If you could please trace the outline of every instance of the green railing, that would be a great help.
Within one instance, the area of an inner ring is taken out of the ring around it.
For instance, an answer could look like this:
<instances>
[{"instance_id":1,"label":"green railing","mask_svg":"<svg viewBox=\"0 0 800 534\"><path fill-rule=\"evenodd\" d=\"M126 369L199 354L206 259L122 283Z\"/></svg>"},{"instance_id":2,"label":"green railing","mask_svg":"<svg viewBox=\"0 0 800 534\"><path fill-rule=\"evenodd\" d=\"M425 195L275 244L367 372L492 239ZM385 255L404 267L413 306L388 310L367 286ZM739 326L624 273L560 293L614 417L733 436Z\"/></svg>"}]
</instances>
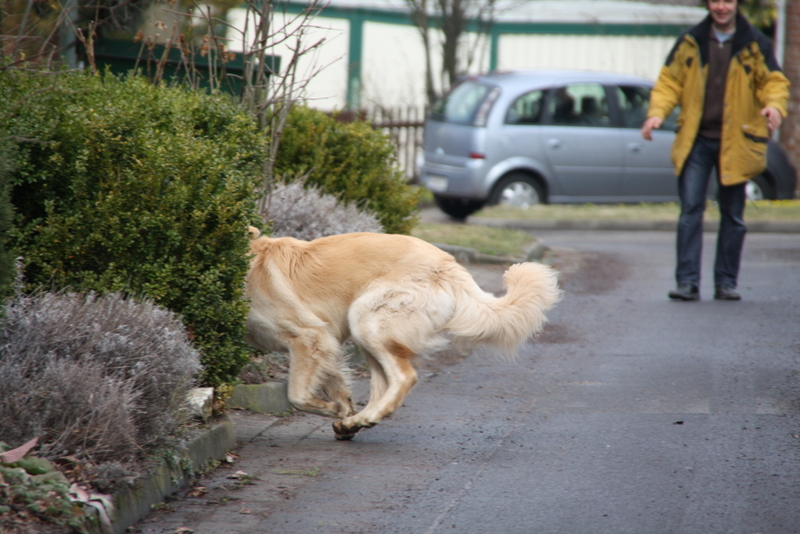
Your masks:
<instances>
[{"instance_id":1,"label":"green railing","mask_svg":"<svg viewBox=\"0 0 800 534\"><path fill-rule=\"evenodd\" d=\"M129 40L103 39L95 43L94 49L96 65L101 72L108 68L115 74L125 74L135 69L139 73L154 78L160 71L162 79L169 81L187 81L198 87L209 89L213 88L236 95L242 91L245 62L244 54L237 52L224 60L217 52L202 55L198 52L182 53L180 49L159 44L147 45ZM281 58L277 56L267 56L268 61L267 70L272 73L279 71Z\"/></svg>"}]
</instances>

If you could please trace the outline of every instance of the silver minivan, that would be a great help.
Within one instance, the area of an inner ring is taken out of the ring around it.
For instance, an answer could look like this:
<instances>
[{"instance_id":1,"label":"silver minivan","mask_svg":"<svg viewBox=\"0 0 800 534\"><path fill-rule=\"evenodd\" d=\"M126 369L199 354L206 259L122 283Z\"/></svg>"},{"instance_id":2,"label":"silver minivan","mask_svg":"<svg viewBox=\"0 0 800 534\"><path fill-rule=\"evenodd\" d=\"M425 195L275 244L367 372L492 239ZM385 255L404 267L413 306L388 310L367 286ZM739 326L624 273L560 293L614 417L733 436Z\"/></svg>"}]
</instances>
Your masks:
<instances>
[{"instance_id":1,"label":"silver minivan","mask_svg":"<svg viewBox=\"0 0 800 534\"><path fill-rule=\"evenodd\" d=\"M677 183L670 157L670 150L674 137L676 111L653 136L653 141L644 141L639 132L647 112L652 81L634 76L607 73L555 70L498 73L465 78L452 88L444 98L434 106L425 124L420 182L432 192L439 208L453 218L463 219L486 205L502 203L525 207L539 203L616 203L677 201ZM770 143L769 170L749 183L748 193L751 198L793 198L796 180L794 169L777 144Z\"/></svg>"}]
</instances>

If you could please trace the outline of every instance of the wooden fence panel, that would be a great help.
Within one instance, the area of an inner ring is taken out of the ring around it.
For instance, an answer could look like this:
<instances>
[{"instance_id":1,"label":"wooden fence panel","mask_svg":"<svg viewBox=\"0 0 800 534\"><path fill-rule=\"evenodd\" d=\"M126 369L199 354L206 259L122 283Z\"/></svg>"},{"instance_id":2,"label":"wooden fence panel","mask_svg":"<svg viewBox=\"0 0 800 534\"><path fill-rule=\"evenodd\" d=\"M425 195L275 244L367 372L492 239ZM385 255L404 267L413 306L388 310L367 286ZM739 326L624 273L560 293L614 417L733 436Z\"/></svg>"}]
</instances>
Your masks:
<instances>
[{"instance_id":1,"label":"wooden fence panel","mask_svg":"<svg viewBox=\"0 0 800 534\"><path fill-rule=\"evenodd\" d=\"M417 183L419 178L419 164L422 148L424 122L427 114L426 108L408 106L392 108L377 107L365 111L366 120L370 122L374 128L381 130L393 140L396 146L396 151L398 162L410 183Z\"/></svg>"},{"instance_id":2,"label":"wooden fence panel","mask_svg":"<svg viewBox=\"0 0 800 534\"><path fill-rule=\"evenodd\" d=\"M428 111L426 107L405 106L392 108L376 107L355 112L344 110L333 115L338 121L349 122L356 120L369 122L374 129L379 129L391 138L395 145L397 160L409 183L418 183L419 177L419 162L422 150L424 123Z\"/></svg>"}]
</instances>

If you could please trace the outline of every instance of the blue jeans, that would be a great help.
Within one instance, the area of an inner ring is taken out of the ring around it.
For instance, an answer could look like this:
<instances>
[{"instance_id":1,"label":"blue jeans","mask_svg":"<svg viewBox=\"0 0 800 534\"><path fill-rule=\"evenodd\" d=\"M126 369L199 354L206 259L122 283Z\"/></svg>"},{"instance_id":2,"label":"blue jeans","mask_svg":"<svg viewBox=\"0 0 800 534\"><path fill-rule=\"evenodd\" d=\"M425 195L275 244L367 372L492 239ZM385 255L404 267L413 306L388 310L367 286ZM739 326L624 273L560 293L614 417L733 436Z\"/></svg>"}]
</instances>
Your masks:
<instances>
[{"instance_id":1,"label":"blue jeans","mask_svg":"<svg viewBox=\"0 0 800 534\"><path fill-rule=\"evenodd\" d=\"M691 284L699 288L703 237L703 216L706 203L707 189L711 171L716 167L718 172L720 141L698 136L688 157L679 179L679 191L681 210L677 233L677 255L676 280L678 284ZM720 186L717 199L720 213L720 224L718 233L714 274L715 285L736 288L742 250L746 231L743 216L746 197L746 183L732 186Z\"/></svg>"}]
</instances>

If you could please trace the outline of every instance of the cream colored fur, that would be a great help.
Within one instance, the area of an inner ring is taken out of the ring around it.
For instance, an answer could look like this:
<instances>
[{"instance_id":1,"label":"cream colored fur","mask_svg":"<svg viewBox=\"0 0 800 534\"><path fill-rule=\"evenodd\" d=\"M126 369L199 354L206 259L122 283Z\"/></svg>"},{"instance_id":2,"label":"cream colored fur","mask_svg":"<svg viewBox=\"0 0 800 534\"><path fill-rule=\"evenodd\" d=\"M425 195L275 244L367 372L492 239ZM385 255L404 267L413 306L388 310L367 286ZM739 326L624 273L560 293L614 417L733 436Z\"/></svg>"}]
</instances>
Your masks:
<instances>
[{"instance_id":1,"label":"cream colored fur","mask_svg":"<svg viewBox=\"0 0 800 534\"><path fill-rule=\"evenodd\" d=\"M308 242L295 239L260 237L257 229L251 227L251 264L247 279L247 294L251 304L248 320L248 342L261 350L287 350L290 354L289 398L295 408L337 418L333 426L338 439L350 439L362 428L371 427L396 410L417 380L412 363L413 357L446 347L450 340L465 347L488 346L510 354L542 328L546 321L545 313L560 300L556 271L535 262L512 265L503 276L508 293L499 298L482 291L465 268L440 249L414 237L371 233L340 234ZM349 337L363 350L371 371L370 401L357 415L350 400L349 377L340 346Z\"/></svg>"}]
</instances>

